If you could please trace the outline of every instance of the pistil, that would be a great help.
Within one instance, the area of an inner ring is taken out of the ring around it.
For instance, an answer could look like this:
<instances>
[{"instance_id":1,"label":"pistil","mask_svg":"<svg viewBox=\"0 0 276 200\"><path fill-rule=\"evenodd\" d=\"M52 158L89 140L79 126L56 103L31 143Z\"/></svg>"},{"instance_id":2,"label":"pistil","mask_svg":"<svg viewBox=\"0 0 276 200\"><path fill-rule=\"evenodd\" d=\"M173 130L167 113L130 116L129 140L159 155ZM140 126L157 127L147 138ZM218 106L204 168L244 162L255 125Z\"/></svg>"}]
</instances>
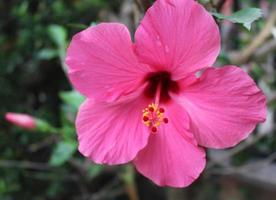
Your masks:
<instances>
[{"instance_id":1,"label":"pistil","mask_svg":"<svg viewBox=\"0 0 276 200\"><path fill-rule=\"evenodd\" d=\"M149 104L143 111L142 120L144 124L148 127L149 127L150 131L152 134L156 134L158 131L158 127L163 123L169 123L168 118L165 117L165 109L159 105L160 103L160 99L161 91L162 87L160 82L157 86L154 102L154 103Z\"/></svg>"}]
</instances>

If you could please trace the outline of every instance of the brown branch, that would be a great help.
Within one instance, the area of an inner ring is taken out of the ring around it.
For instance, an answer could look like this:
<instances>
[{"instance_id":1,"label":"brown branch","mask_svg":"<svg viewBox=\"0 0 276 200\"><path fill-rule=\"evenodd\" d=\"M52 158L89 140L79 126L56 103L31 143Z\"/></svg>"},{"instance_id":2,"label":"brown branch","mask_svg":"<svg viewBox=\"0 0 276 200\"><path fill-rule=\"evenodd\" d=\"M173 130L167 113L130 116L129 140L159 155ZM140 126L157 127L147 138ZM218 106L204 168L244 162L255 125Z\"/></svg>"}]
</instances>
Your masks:
<instances>
[{"instance_id":1,"label":"brown branch","mask_svg":"<svg viewBox=\"0 0 276 200\"><path fill-rule=\"evenodd\" d=\"M26 169L43 170L49 170L53 168L46 163L41 163L26 161L7 160L0 160L0 167L9 168L21 168Z\"/></svg>"},{"instance_id":2,"label":"brown branch","mask_svg":"<svg viewBox=\"0 0 276 200\"><path fill-rule=\"evenodd\" d=\"M251 184L255 185L259 187L265 187L266 189L269 187L274 189L276 185L275 176L273 173L275 170L276 166L273 162L276 158L276 152L271 153L267 158L261 159L255 159L240 166L236 166L228 165L224 162L220 163L221 168L215 168L211 170L209 170L207 175L224 175L228 176L227 179L230 176L238 180L245 181Z\"/></svg>"},{"instance_id":3,"label":"brown branch","mask_svg":"<svg viewBox=\"0 0 276 200\"><path fill-rule=\"evenodd\" d=\"M276 49L276 41L275 39L271 39L264 43L261 47L257 49L253 55L253 57L257 60L259 60L263 58L268 54L271 52L275 51Z\"/></svg>"},{"instance_id":4,"label":"brown branch","mask_svg":"<svg viewBox=\"0 0 276 200\"><path fill-rule=\"evenodd\" d=\"M52 144L57 142L59 138L58 139L57 135L52 135L48 137L43 140L36 143L30 144L29 148L27 149L31 152L35 152L41 149L49 146L52 145Z\"/></svg>"},{"instance_id":5,"label":"brown branch","mask_svg":"<svg viewBox=\"0 0 276 200\"><path fill-rule=\"evenodd\" d=\"M139 9L142 13L146 11L151 5L150 1L148 0L135 0L135 3L138 5Z\"/></svg>"},{"instance_id":6,"label":"brown branch","mask_svg":"<svg viewBox=\"0 0 276 200\"><path fill-rule=\"evenodd\" d=\"M213 0L209 0L211 1L209 2L211 7L214 8L216 8L216 6Z\"/></svg>"},{"instance_id":7,"label":"brown branch","mask_svg":"<svg viewBox=\"0 0 276 200\"><path fill-rule=\"evenodd\" d=\"M108 199L113 198L120 195L124 193L124 190L121 188L116 187L119 185L119 181L118 177L116 177L106 185L98 192L91 195L90 198L85 198L85 200L89 199L90 200L97 200Z\"/></svg>"},{"instance_id":8,"label":"brown branch","mask_svg":"<svg viewBox=\"0 0 276 200\"><path fill-rule=\"evenodd\" d=\"M140 20L141 14L137 4L133 4L132 9L133 7L132 11L133 9L133 19L135 27L138 27Z\"/></svg>"},{"instance_id":9,"label":"brown branch","mask_svg":"<svg viewBox=\"0 0 276 200\"><path fill-rule=\"evenodd\" d=\"M216 6L216 10L219 11L221 10L226 1L227 0L220 0L217 4Z\"/></svg>"},{"instance_id":10,"label":"brown branch","mask_svg":"<svg viewBox=\"0 0 276 200\"><path fill-rule=\"evenodd\" d=\"M236 147L230 150L228 150L227 155L226 155L221 158L217 160L214 160L214 159L210 161L206 168L207 170L211 168L216 165L223 165L224 161L229 159L239 153L251 146L255 144L259 141L265 137L269 135L270 134L264 133L266 134L261 133L263 134L258 134L255 136L250 140L246 141L242 143Z\"/></svg>"},{"instance_id":11,"label":"brown branch","mask_svg":"<svg viewBox=\"0 0 276 200\"><path fill-rule=\"evenodd\" d=\"M130 165L126 165L128 166L125 166L124 172L121 177L124 182L126 192L130 200L139 200L139 198L135 181L135 172L133 168L134 167Z\"/></svg>"},{"instance_id":12,"label":"brown branch","mask_svg":"<svg viewBox=\"0 0 276 200\"><path fill-rule=\"evenodd\" d=\"M135 2L137 5L140 11L140 12L144 12L145 11L142 3L141 0L135 0Z\"/></svg>"},{"instance_id":13,"label":"brown branch","mask_svg":"<svg viewBox=\"0 0 276 200\"><path fill-rule=\"evenodd\" d=\"M126 190L130 200L138 200L138 196L137 192L136 185L132 183L130 183L125 186L126 188Z\"/></svg>"}]
</instances>

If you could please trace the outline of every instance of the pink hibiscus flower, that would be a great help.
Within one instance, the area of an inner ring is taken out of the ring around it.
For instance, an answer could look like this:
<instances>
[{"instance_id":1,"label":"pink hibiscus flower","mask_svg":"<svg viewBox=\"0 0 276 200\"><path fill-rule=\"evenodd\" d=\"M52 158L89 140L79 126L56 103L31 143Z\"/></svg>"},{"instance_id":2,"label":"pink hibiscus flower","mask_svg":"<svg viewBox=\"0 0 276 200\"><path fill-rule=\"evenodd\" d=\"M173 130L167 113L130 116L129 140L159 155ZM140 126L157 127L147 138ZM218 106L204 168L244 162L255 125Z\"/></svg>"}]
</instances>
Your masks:
<instances>
[{"instance_id":1,"label":"pink hibiscus flower","mask_svg":"<svg viewBox=\"0 0 276 200\"><path fill-rule=\"evenodd\" d=\"M192 183L204 169L206 161L204 147L217 148L225 148L234 146L249 135L258 123L265 121L266 111L265 97L250 77L240 68L233 66L227 66L220 68L211 67L219 53L220 47L220 40L219 29L211 15L199 4L192 0L158 0L147 12L135 34L135 43L133 44L128 30L124 25L116 23L103 23L90 27L74 36L67 52L66 63L69 68L69 77L75 88L88 98L80 107L76 121L79 144L79 151L96 163L113 165L133 162L137 170L160 186L184 187Z\"/></svg>"}]
</instances>

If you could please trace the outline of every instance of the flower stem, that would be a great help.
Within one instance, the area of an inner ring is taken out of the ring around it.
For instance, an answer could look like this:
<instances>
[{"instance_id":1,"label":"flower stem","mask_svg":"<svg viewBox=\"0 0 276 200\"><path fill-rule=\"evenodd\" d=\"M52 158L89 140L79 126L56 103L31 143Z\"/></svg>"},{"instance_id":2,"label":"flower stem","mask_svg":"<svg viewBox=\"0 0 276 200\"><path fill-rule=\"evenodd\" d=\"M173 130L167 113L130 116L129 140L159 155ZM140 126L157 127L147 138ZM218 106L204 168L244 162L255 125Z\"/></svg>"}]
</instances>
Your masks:
<instances>
[{"instance_id":1,"label":"flower stem","mask_svg":"<svg viewBox=\"0 0 276 200\"><path fill-rule=\"evenodd\" d=\"M139 200L139 199L136 186L135 179L135 173L133 167L134 166L128 165L126 166L125 167L123 175L122 173L122 178L125 184L125 189L128 196L130 200Z\"/></svg>"}]
</instances>

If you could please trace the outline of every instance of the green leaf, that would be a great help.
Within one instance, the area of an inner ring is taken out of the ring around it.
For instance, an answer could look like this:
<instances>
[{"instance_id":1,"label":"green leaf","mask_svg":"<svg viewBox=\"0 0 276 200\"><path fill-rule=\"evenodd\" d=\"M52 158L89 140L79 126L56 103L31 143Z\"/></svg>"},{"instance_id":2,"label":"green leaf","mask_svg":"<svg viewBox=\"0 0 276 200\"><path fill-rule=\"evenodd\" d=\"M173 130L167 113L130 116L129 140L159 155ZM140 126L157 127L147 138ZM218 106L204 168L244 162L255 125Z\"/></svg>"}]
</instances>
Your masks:
<instances>
[{"instance_id":1,"label":"green leaf","mask_svg":"<svg viewBox=\"0 0 276 200\"><path fill-rule=\"evenodd\" d=\"M49 164L52 166L59 166L63 164L71 158L75 152L77 148L77 146L75 142L61 141L63 142L58 143L53 152L50 159Z\"/></svg>"},{"instance_id":2,"label":"green leaf","mask_svg":"<svg viewBox=\"0 0 276 200\"><path fill-rule=\"evenodd\" d=\"M230 16L226 16L219 13L213 13L211 14L220 19L225 19L230 21L234 23L239 23L243 25L246 29L250 30L251 28L251 24L255 21L262 17L262 13L261 9L257 8L245 8L247 9L243 9L234 13Z\"/></svg>"},{"instance_id":3,"label":"green leaf","mask_svg":"<svg viewBox=\"0 0 276 200\"><path fill-rule=\"evenodd\" d=\"M68 26L73 28L80 29L84 29L88 28L88 26L84 24L76 23L72 23L68 24Z\"/></svg>"},{"instance_id":4,"label":"green leaf","mask_svg":"<svg viewBox=\"0 0 276 200\"><path fill-rule=\"evenodd\" d=\"M43 133L54 134L60 133L59 132L59 130L58 129L54 127L46 121L45 121L41 119L36 118L36 122L35 120L36 126L36 130Z\"/></svg>"},{"instance_id":5,"label":"green leaf","mask_svg":"<svg viewBox=\"0 0 276 200\"><path fill-rule=\"evenodd\" d=\"M101 173L103 171L104 167L101 165L97 165L91 164L88 169L88 175L90 179L91 177L91 179L95 177Z\"/></svg>"},{"instance_id":6,"label":"green leaf","mask_svg":"<svg viewBox=\"0 0 276 200\"><path fill-rule=\"evenodd\" d=\"M253 67L251 69L252 76L257 79L261 77L265 74L265 72L262 67L261 67L257 65L253 65Z\"/></svg>"},{"instance_id":7,"label":"green leaf","mask_svg":"<svg viewBox=\"0 0 276 200\"><path fill-rule=\"evenodd\" d=\"M43 60L49 60L54 58L58 56L58 51L57 51L54 49L41 49L43 50L39 51L37 55L38 59Z\"/></svg>"},{"instance_id":8,"label":"green leaf","mask_svg":"<svg viewBox=\"0 0 276 200\"><path fill-rule=\"evenodd\" d=\"M269 102L268 101L268 106L272 109L276 109L276 100L274 99L272 100Z\"/></svg>"},{"instance_id":9,"label":"green leaf","mask_svg":"<svg viewBox=\"0 0 276 200\"><path fill-rule=\"evenodd\" d=\"M65 28L59 25L51 25L48 27L48 31L49 35L55 44L60 48L65 48L66 44L67 33Z\"/></svg>"},{"instance_id":10,"label":"green leaf","mask_svg":"<svg viewBox=\"0 0 276 200\"><path fill-rule=\"evenodd\" d=\"M84 101L84 97L81 94L74 90L70 91L64 91L59 93L60 97L64 102L65 103L71 106L76 109L78 109L78 108L83 101Z\"/></svg>"}]
</instances>

